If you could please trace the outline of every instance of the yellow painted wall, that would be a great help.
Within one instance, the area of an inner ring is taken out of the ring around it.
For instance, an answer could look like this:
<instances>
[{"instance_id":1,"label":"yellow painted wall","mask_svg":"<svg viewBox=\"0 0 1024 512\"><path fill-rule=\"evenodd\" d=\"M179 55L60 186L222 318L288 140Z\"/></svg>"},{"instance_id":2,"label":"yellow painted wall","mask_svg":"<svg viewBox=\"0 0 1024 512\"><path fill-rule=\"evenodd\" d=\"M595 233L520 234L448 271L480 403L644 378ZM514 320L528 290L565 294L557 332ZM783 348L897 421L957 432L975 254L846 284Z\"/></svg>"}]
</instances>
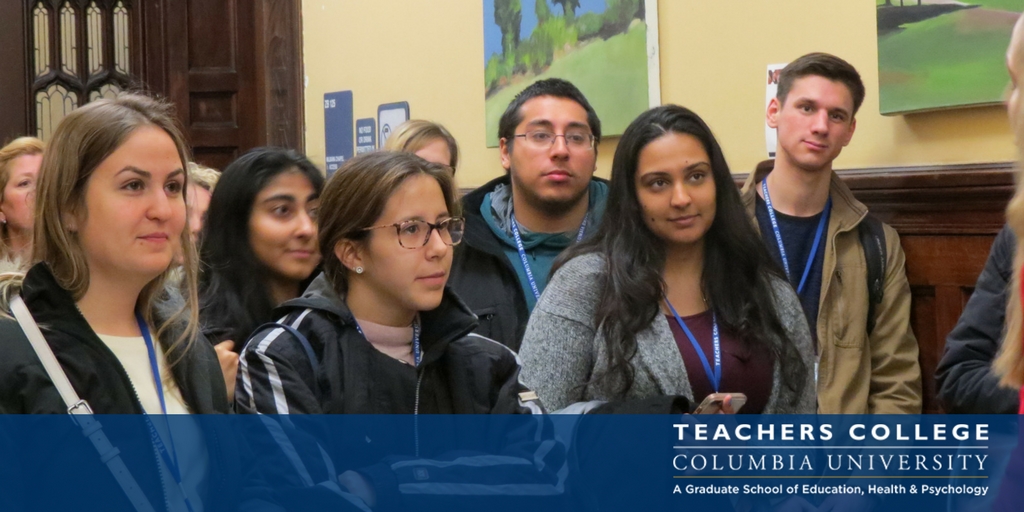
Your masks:
<instances>
[{"instance_id":1,"label":"yellow painted wall","mask_svg":"<svg viewBox=\"0 0 1024 512\"><path fill-rule=\"evenodd\" d=\"M890 117L879 115L875 4L866 0L757 0L729 1L659 0L662 103L678 103L697 111L714 130L735 173L748 171L765 156L763 121L765 65L785 62L810 51L826 51L847 59L860 70L868 90L854 139L837 161L836 168L854 168L1007 161L1016 158L1005 111L997 106ZM450 129L461 145L462 157L457 176L462 187L477 186L502 173L496 149L485 148L484 136L482 0L303 0L304 62L308 83L305 93L306 151L314 162L324 166L323 93L344 90L354 91L354 118L375 117L378 104L408 100L412 117L436 120ZM598 173L607 176L617 139L607 140L599 146Z\"/></svg>"}]
</instances>

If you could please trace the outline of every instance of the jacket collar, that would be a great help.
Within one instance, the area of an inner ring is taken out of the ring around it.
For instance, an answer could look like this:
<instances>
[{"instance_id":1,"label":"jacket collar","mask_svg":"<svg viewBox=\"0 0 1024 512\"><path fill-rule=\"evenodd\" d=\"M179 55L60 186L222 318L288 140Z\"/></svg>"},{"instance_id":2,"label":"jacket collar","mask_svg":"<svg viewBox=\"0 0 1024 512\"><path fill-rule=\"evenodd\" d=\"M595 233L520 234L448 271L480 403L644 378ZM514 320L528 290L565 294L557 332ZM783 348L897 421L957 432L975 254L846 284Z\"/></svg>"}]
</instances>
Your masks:
<instances>
[{"instance_id":1,"label":"jacket collar","mask_svg":"<svg viewBox=\"0 0 1024 512\"><path fill-rule=\"evenodd\" d=\"M80 312L71 294L59 284L49 268L45 263L37 263L30 268L25 276L21 291L21 295L37 323L84 339L96 336Z\"/></svg>"},{"instance_id":2,"label":"jacket collar","mask_svg":"<svg viewBox=\"0 0 1024 512\"><path fill-rule=\"evenodd\" d=\"M466 220L466 224L464 236L462 243L470 247L504 258L502 243L494 234L480 212L485 197L493 191L499 185L511 186L510 174L506 172L504 175L494 179L482 186L465 195L462 200L463 215Z\"/></svg>"},{"instance_id":3,"label":"jacket collar","mask_svg":"<svg viewBox=\"0 0 1024 512\"><path fill-rule=\"evenodd\" d=\"M868 213L868 209L863 203L856 199L847 185L843 182L835 171L831 171L830 184L830 196L832 200L832 210L830 216L830 225L829 230L830 234L852 230L861 222ZM743 204L750 218L755 218L755 212L757 196L757 186L771 171L770 169L762 173L750 173L747 178L742 188L741 193Z\"/></svg>"},{"instance_id":4,"label":"jacket collar","mask_svg":"<svg viewBox=\"0 0 1024 512\"><path fill-rule=\"evenodd\" d=\"M478 324L477 317L450 288L446 286L439 306L433 310L420 313L422 330L421 341L424 352L424 362L428 362L440 356L445 346L475 330ZM322 272L312 282L301 297L287 301L276 308L273 317L278 318L300 309L312 309L324 312L336 317L341 324L355 329L356 323L355 318L342 297L336 291Z\"/></svg>"}]
</instances>

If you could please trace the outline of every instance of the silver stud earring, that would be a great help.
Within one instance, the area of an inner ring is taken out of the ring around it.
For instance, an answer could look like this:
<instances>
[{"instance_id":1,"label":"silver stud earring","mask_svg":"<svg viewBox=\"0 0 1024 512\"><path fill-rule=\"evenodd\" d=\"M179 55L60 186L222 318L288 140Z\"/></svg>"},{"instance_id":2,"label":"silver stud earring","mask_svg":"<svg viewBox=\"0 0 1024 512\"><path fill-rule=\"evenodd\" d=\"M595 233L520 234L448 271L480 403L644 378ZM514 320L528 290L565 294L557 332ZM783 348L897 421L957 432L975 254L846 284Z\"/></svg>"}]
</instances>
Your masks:
<instances>
[{"instance_id":1,"label":"silver stud earring","mask_svg":"<svg viewBox=\"0 0 1024 512\"><path fill-rule=\"evenodd\" d=\"M362 274L364 271L363 267L359 266L358 266L354 269L357 274Z\"/></svg>"}]
</instances>

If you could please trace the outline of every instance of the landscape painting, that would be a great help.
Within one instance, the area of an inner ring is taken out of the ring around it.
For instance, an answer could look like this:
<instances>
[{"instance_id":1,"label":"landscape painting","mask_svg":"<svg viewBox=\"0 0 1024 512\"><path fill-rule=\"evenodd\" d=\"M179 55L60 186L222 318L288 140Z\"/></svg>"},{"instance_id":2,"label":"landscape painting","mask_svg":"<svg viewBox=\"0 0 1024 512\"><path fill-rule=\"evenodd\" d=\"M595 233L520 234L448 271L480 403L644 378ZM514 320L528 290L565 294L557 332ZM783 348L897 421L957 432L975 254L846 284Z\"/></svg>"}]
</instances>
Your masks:
<instances>
[{"instance_id":1,"label":"landscape painting","mask_svg":"<svg viewBox=\"0 0 1024 512\"><path fill-rule=\"evenodd\" d=\"M621 135L628 123L651 106L661 104L657 78L652 89L649 72L657 69L656 23L652 23L654 30L647 29L651 19L656 19L656 0L484 0L484 31L485 99L487 146L498 146L497 127L500 116L516 94L537 80L553 77L569 80L581 89L601 118L603 136Z\"/></svg>"},{"instance_id":2,"label":"landscape painting","mask_svg":"<svg viewBox=\"0 0 1024 512\"><path fill-rule=\"evenodd\" d=\"M1005 54L1014 23L1024 8L1024 0L877 0L877 20L880 108L882 114L898 114L960 107L997 104L1002 102L1009 83L1005 62Z\"/></svg>"}]
</instances>

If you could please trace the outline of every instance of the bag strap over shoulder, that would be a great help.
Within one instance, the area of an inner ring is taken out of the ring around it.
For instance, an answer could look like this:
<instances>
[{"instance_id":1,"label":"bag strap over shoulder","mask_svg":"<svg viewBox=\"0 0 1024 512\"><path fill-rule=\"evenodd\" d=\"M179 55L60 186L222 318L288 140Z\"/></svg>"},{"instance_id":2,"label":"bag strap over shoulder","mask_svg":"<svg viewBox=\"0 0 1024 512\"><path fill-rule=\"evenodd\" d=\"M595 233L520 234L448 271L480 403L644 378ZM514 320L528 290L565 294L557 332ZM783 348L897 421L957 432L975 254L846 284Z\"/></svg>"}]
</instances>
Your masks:
<instances>
[{"instance_id":1,"label":"bag strap over shoulder","mask_svg":"<svg viewBox=\"0 0 1024 512\"><path fill-rule=\"evenodd\" d=\"M109 440L103 431L100 423L95 417L87 402L79 397L20 295L15 295L10 302L12 312L25 334L51 380L57 389L72 419L81 429L84 436L91 441L101 460L108 468L119 485L138 512L155 512L147 497L137 483L120 456L120 452Z\"/></svg>"},{"instance_id":2,"label":"bag strap over shoulder","mask_svg":"<svg viewBox=\"0 0 1024 512\"><path fill-rule=\"evenodd\" d=\"M47 373L66 405L68 414L92 414L92 410L87 403L79 397L56 358L20 295L16 295L10 302L12 312L22 328Z\"/></svg>"},{"instance_id":3,"label":"bag strap over shoulder","mask_svg":"<svg viewBox=\"0 0 1024 512\"><path fill-rule=\"evenodd\" d=\"M281 329L292 335L302 346L310 362L314 375L318 375L319 365L319 361L310 343L307 338L294 328L283 323L274 322L270 322L261 325L255 329L250 339L255 338L257 334L269 329Z\"/></svg>"},{"instance_id":4,"label":"bag strap over shoulder","mask_svg":"<svg viewBox=\"0 0 1024 512\"><path fill-rule=\"evenodd\" d=\"M867 322L867 335L871 334L876 324L875 314L877 305L882 302L884 287L884 278L886 270L887 253L884 229L882 222L869 214L858 224L858 235L865 255L867 274L867 283L869 295Z\"/></svg>"}]
</instances>

